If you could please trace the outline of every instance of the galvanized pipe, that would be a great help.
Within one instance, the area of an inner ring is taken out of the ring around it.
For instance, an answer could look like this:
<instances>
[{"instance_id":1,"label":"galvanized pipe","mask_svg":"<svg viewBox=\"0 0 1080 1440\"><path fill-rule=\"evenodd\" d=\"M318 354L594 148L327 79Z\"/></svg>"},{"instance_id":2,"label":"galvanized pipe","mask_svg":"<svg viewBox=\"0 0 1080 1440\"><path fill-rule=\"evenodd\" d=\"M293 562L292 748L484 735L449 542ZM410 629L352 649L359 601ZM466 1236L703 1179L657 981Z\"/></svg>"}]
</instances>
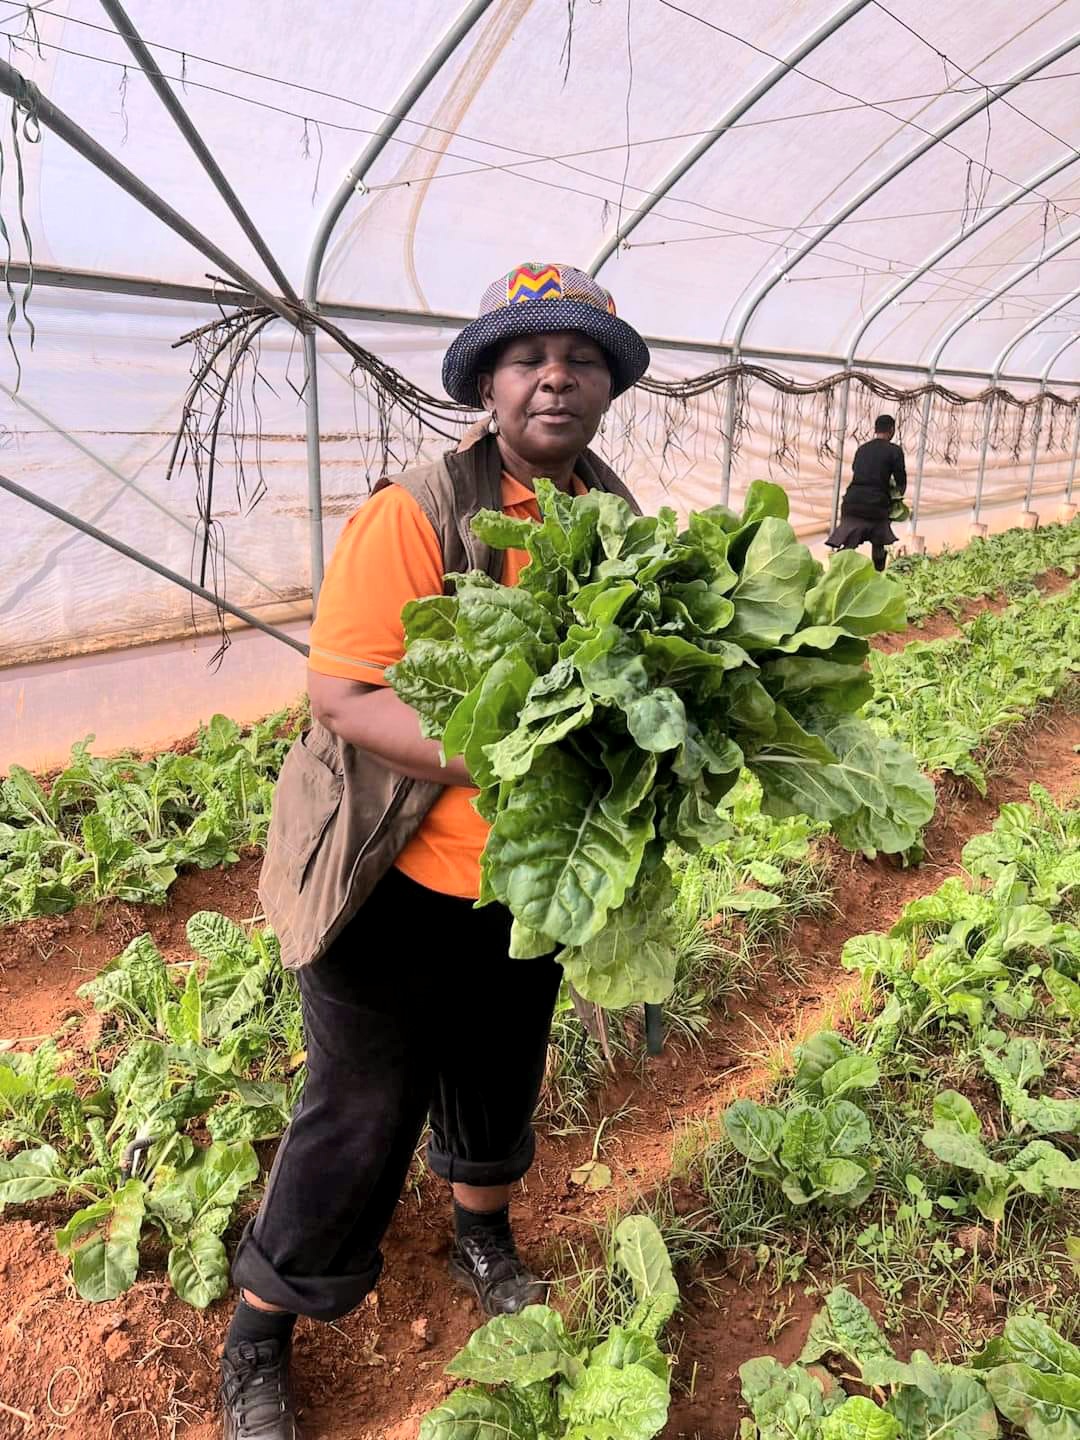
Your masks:
<instances>
[{"instance_id":1,"label":"galvanized pipe","mask_svg":"<svg viewBox=\"0 0 1080 1440\"><path fill-rule=\"evenodd\" d=\"M675 165L626 220L605 239L588 267L589 273L595 276L624 241L701 158L708 153L731 127L790 73L792 69L840 29L848 19L865 7L869 0L848 0L838 11L816 29L731 106L722 117Z\"/></svg>"},{"instance_id":2,"label":"galvanized pipe","mask_svg":"<svg viewBox=\"0 0 1080 1440\"><path fill-rule=\"evenodd\" d=\"M969 324L988 308L1049 261L1080 241L1080 229L1063 236L1035 260L1027 264L1017 273L980 300L950 325L936 345L930 363L931 370L935 370L947 345ZM1003 366L996 366L991 373L992 383L997 385ZM1035 319L1034 328L1046 318L1047 311ZM1020 332L1018 339L1029 333L1029 329Z\"/></svg>"},{"instance_id":3,"label":"galvanized pipe","mask_svg":"<svg viewBox=\"0 0 1080 1440\"><path fill-rule=\"evenodd\" d=\"M851 379L849 374L842 383L837 440L837 450L831 508L832 519L831 528L835 528L839 521L840 503L843 475L843 457L847 426Z\"/></svg>"},{"instance_id":4,"label":"galvanized pipe","mask_svg":"<svg viewBox=\"0 0 1080 1440\"><path fill-rule=\"evenodd\" d=\"M163 565L123 542L0 474L0 488L68 525L167 580L285 644L306 657L309 652L309 647L254 615L168 567Z\"/></svg>"},{"instance_id":5,"label":"galvanized pipe","mask_svg":"<svg viewBox=\"0 0 1080 1440\"><path fill-rule=\"evenodd\" d=\"M729 378L726 383L724 433L724 452L721 481L721 503L727 506L730 502L731 478L734 443L734 432L737 401L738 376L733 374ZM737 355L733 352L732 365L740 363Z\"/></svg>"},{"instance_id":6,"label":"galvanized pipe","mask_svg":"<svg viewBox=\"0 0 1080 1440\"><path fill-rule=\"evenodd\" d=\"M318 375L317 331L313 325L306 325L303 331L303 348L305 372L305 433L308 479L309 558L312 601L312 618L316 615L319 596L324 576L325 552L323 533Z\"/></svg>"},{"instance_id":7,"label":"galvanized pipe","mask_svg":"<svg viewBox=\"0 0 1080 1440\"><path fill-rule=\"evenodd\" d=\"M149 211L267 307L292 324L297 324L297 313L284 301L251 276L213 242L205 236L46 97L14 67L0 58L0 92L11 97L40 122Z\"/></svg>"},{"instance_id":8,"label":"galvanized pipe","mask_svg":"<svg viewBox=\"0 0 1080 1440\"><path fill-rule=\"evenodd\" d=\"M191 149L237 221L283 294L295 304L299 298L245 208L158 66L152 54L138 33L119 0L101 0L102 6Z\"/></svg>"},{"instance_id":9,"label":"galvanized pipe","mask_svg":"<svg viewBox=\"0 0 1080 1440\"><path fill-rule=\"evenodd\" d=\"M923 399L922 417L911 506L911 515L909 525L911 535L916 535L921 497L924 469L933 400L932 391L928 390ZM933 384L933 375L929 383Z\"/></svg>"},{"instance_id":10,"label":"galvanized pipe","mask_svg":"<svg viewBox=\"0 0 1080 1440\"><path fill-rule=\"evenodd\" d=\"M471 0L414 75L342 181L323 214L312 241L304 279L303 298L310 310L319 310L318 295L321 270L330 236L352 196L363 187L364 177L407 116L411 109L494 0ZM304 326L306 422L312 598L314 615L324 569L324 548L322 528L321 452L319 428L318 365L316 337L312 326Z\"/></svg>"},{"instance_id":11,"label":"galvanized pipe","mask_svg":"<svg viewBox=\"0 0 1080 1440\"><path fill-rule=\"evenodd\" d=\"M858 347L869 328L880 315L914 284L957 248L1023 198L1044 185L1062 171L1080 160L1080 151L1071 148L1065 156L1040 170L1032 179L1019 185L998 203L988 208L943 244L934 250L928 258L913 269L874 303L855 329L846 351L848 362L854 365ZM1080 47L1080 35L1076 35L1075 45Z\"/></svg>"},{"instance_id":12,"label":"galvanized pipe","mask_svg":"<svg viewBox=\"0 0 1080 1440\"><path fill-rule=\"evenodd\" d=\"M1039 443L1042 422L1042 416L1046 393L1045 386L1039 398L1035 417L1032 428L1032 441L1029 472L1024 501L1024 514L1030 512L1036 469Z\"/></svg>"},{"instance_id":13,"label":"galvanized pipe","mask_svg":"<svg viewBox=\"0 0 1080 1440\"><path fill-rule=\"evenodd\" d=\"M815 235L799 246L757 288L740 310L735 326L733 342L734 349L740 349L748 326L760 305L787 274L856 211L894 179L968 121L981 114L1023 82L1045 69L1077 46L1079 40L1073 35L1015 73L1012 78L998 85L987 87L985 94L924 139L865 186L819 227Z\"/></svg>"},{"instance_id":14,"label":"galvanized pipe","mask_svg":"<svg viewBox=\"0 0 1080 1440\"><path fill-rule=\"evenodd\" d=\"M1080 298L1080 286L1060 300L1048 307L1019 331L998 354L991 376L991 388L996 389L1007 358L1018 345L1048 319ZM988 404L988 418L985 430L977 482L974 520L977 524L985 472L990 425L989 418L993 402ZM1045 390L1046 374L1045 370L1040 382ZM1074 235L1068 243L1072 243L1080 236Z\"/></svg>"},{"instance_id":15,"label":"galvanized pipe","mask_svg":"<svg viewBox=\"0 0 1080 1440\"><path fill-rule=\"evenodd\" d=\"M1080 415L1074 413L1074 433L1070 467L1066 490L1066 503L1071 505L1078 458L1080 451Z\"/></svg>"},{"instance_id":16,"label":"galvanized pipe","mask_svg":"<svg viewBox=\"0 0 1080 1440\"><path fill-rule=\"evenodd\" d=\"M35 265L32 272L35 286L94 293L160 298L192 303L241 307L252 304L252 297L246 292L119 275ZM382 307L321 300L315 307L321 317L425 328L461 329L474 317L446 312L426 312L397 307ZM740 352L742 359L844 367L845 357L827 352L789 351L746 344ZM643 338L652 350L724 354L728 347L703 340L645 334ZM922 363L874 360L872 369L880 373L930 374L930 367ZM989 372L943 365L936 370L937 375L981 381L989 380ZM1039 375L1005 372L999 378L1004 383L1039 384ZM14 284L24 284L31 274L29 266L14 262L9 269Z\"/></svg>"},{"instance_id":17,"label":"galvanized pipe","mask_svg":"<svg viewBox=\"0 0 1080 1440\"><path fill-rule=\"evenodd\" d=\"M977 476L973 510L973 522L978 525L979 521L984 480L992 422L993 411L996 400L992 393L986 404L986 413L981 444L979 464Z\"/></svg>"},{"instance_id":18,"label":"galvanized pipe","mask_svg":"<svg viewBox=\"0 0 1080 1440\"><path fill-rule=\"evenodd\" d=\"M200 538L200 532L189 520L171 510L135 480L128 477L85 444L77 434L73 434L17 392L0 381L0 392L12 402L32 415L42 424L61 437L94 464L102 468L122 485L136 494L161 515L183 529L194 539ZM246 567L242 561L232 559L229 563L238 571L267 591L279 601L285 598L264 580Z\"/></svg>"}]
</instances>

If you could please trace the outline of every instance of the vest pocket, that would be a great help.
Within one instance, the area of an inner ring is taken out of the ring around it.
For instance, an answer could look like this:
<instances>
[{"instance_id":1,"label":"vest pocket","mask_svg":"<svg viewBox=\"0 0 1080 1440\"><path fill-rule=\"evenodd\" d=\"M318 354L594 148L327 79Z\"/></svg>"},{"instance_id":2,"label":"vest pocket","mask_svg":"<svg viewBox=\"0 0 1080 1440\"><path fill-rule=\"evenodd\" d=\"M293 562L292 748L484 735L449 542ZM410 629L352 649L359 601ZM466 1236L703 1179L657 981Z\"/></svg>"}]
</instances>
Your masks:
<instances>
[{"instance_id":1,"label":"vest pocket","mask_svg":"<svg viewBox=\"0 0 1080 1440\"><path fill-rule=\"evenodd\" d=\"M332 768L309 745L312 732L307 732L294 744L283 766L276 793L268 849L276 851L275 858L290 886L297 892L303 889L311 863L340 807L344 786L344 776Z\"/></svg>"}]
</instances>

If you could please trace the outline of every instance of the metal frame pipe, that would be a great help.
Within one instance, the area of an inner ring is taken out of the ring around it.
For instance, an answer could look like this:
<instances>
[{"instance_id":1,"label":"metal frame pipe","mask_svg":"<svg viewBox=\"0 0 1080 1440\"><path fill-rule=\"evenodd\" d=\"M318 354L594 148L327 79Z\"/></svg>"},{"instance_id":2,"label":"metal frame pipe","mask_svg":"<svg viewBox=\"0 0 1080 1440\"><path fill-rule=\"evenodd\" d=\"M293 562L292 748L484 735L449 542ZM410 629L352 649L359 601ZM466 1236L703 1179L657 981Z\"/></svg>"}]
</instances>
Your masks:
<instances>
[{"instance_id":1,"label":"metal frame pipe","mask_svg":"<svg viewBox=\"0 0 1080 1440\"><path fill-rule=\"evenodd\" d=\"M263 239L247 211L156 63L153 56L118 0L101 0L102 6L184 138L254 248L283 295L296 304L298 298L288 279Z\"/></svg>"},{"instance_id":2,"label":"metal frame pipe","mask_svg":"<svg viewBox=\"0 0 1080 1440\"><path fill-rule=\"evenodd\" d=\"M1078 459L1080 452L1080 414L1074 414L1074 433L1069 474L1066 486L1066 503L1071 505Z\"/></svg>"},{"instance_id":3,"label":"metal frame pipe","mask_svg":"<svg viewBox=\"0 0 1080 1440\"><path fill-rule=\"evenodd\" d=\"M858 348L868 329L879 316L913 285L961 245L1024 198L1080 159L1080 151L1071 148L1065 156L1040 170L1032 179L1017 186L1000 202L992 206L954 234L950 239L933 251L927 259L914 268L882 297L874 303L855 329L846 351L846 358L850 364L854 364ZM1080 48L1080 34L1074 44Z\"/></svg>"},{"instance_id":4,"label":"metal frame pipe","mask_svg":"<svg viewBox=\"0 0 1080 1440\"><path fill-rule=\"evenodd\" d=\"M240 285L282 318L297 324L297 313L284 301L251 276L212 241L201 232L41 93L37 87L7 62L0 58L0 92L7 95L95 167Z\"/></svg>"},{"instance_id":5,"label":"metal frame pipe","mask_svg":"<svg viewBox=\"0 0 1080 1440\"><path fill-rule=\"evenodd\" d=\"M1005 364L1013 350L1026 338L1057 313L1080 298L1080 287L1048 307L1020 330L998 354L991 376L991 388L996 389ZM994 401L988 402L988 415L981 452L975 499L974 520L978 523L986 466L990 425L989 419ZM1046 371L1039 381L1045 387ZM1072 241L1080 237L1074 234Z\"/></svg>"},{"instance_id":6,"label":"metal frame pipe","mask_svg":"<svg viewBox=\"0 0 1080 1440\"><path fill-rule=\"evenodd\" d=\"M352 196L362 189L365 175L407 117L408 113L494 0L471 0L417 70L343 179L322 216L314 236L305 271L303 298L310 309L319 311L318 292L322 266L332 231ZM322 522L321 442L319 428L318 355L314 326L304 326L306 421L312 597L313 615L317 606L325 562Z\"/></svg>"},{"instance_id":7,"label":"metal frame pipe","mask_svg":"<svg viewBox=\"0 0 1080 1440\"><path fill-rule=\"evenodd\" d=\"M929 388L924 396L914 483L912 492L911 511L909 526L910 533L914 536L917 532L917 527L921 498L924 469L934 395Z\"/></svg>"},{"instance_id":8,"label":"metal frame pipe","mask_svg":"<svg viewBox=\"0 0 1080 1440\"><path fill-rule=\"evenodd\" d=\"M200 538L200 531L188 519L170 509L135 479L130 478L84 443L78 435L70 432L19 393L0 381L0 392L14 404L25 410L47 428L67 442L78 452L114 478L127 489L132 491L161 515L181 528L193 539ZM232 559L229 564L280 602L287 599L266 581L249 569L240 560Z\"/></svg>"},{"instance_id":9,"label":"metal frame pipe","mask_svg":"<svg viewBox=\"0 0 1080 1440\"><path fill-rule=\"evenodd\" d=\"M144 279L103 272L98 273L35 265L32 272L35 286L92 293L105 293L136 297L151 297L184 303L243 306L253 303L249 292ZM354 320L382 324L458 330L475 317L444 312L425 312L404 308L371 306L323 300L314 307L320 315L330 319ZM741 349L742 359L843 367L846 359L837 353L777 350L748 344ZM730 347L703 340L646 334L644 338L651 349L724 355ZM931 368L924 363L878 360L866 362L875 372L928 375ZM990 372L943 365L935 373L939 375L986 382ZM31 272L28 266L15 262L9 267L13 284L24 284ZM1000 380L1010 383L1039 383L1039 375L1003 373Z\"/></svg>"},{"instance_id":10,"label":"metal frame pipe","mask_svg":"<svg viewBox=\"0 0 1080 1440\"><path fill-rule=\"evenodd\" d=\"M985 111L1019 85L1055 62L1077 45L1077 37L1070 37L1021 69L1003 84L987 87L985 94L930 134L861 189L816 230L815 235L797 247L754 291L738 312L732 344L733 359L740 354L745 333L760 305L787 274L853 214L894 179L967 122ZM729 446L725 454L724 472L730 474L731 455Z\"/></svg>"},{"instance_id":11,"label":"metal frame pipe","mask_svg":"<svg viewBox=\"0 0 1080 1440\"><path fill-rule=\"evenodd\" d=\"M836 458L831 508L831 528L835 528L839 522L840 500L843 477L843 461L851 384L851 375L847 374L842 384L837 433Z\"/></svg>"},{"instance_id":12,"label":"metal frame pipe","mask_svg":"<svg viewBox=\"0 0 1080 1440\"><path fill-rule=\"evenodd\" d=\"M203 600L287 645L304 656L308 655L309 647L251 613L101 530L97 527L25 488L6 476L0 474L0 488L68 525Z\"/></svg>"},{"instance_id":13,"label":"metal frame pipe","mask_svg":"<svg viewBox=\"0 0 1080 1440\"><path fill-rule=\"evenodd\" d=\"M1045 385L1040 393L1032 426L1032 442L1028 478L1025 492L1024 507L1025 515L1030 512L1038 454L1038 450L1046 392Z\"/></svg>"},{"instance_id":14,"label":"metal frame pipe","mask_svg":"<svg viewBox=\"0 0 1080 1440\"><path fill-rule=\"evenodd\" d=\"M871 0L848 0L840 9L794 48L787 57L779 61L723 114L720 120L681 158L624 222L605 238L587 269L594 277L625 240L671 190L757 102L788 76L792 69L835 33L854 15L864 8Z\"/></svg>"},{"instance_id":15,"label":"metal frame pipe","mask_svg":"<svg viewBox=\"0 0 1080 1440\"><path fill-rule=\"evenodd\" d=\"M994 408L997 402L995 395L991 394L987 400L983 431L981 442L979 463L976 481L976 487L973 506L973 523L978 524L981 510L981 503Z\"/></svg>"},{"instance_id":16,"label":"metal frame pipe","mask_svg":"<svg viewBox=\"0 0 1080 1440\"><path fill-rule=\"evenodd\" d=\"M1052 354L1043 370L1040 403L1039 425L1033 436L1031 467L1025 502L1025 512L1030 511L1036 467L1037 449L1043 409L1047 395L1052 371L1057 362L1065 352L1080 340L1080 333L1074 333ZM1076 443L1080 435L1080 415L1074 408L1074 443L1072 467L1070 471L1069 489L1071 493L1072 470L1075 466ZM1067 493L1067 504L1070 497Z\"/></svg>"},{"instance_id":17,"label":"metal frame pipe","mask_svg":"<svg viewBox=\"0 0 1080 1440\"><path fill-rule=\"evenodd\" d=\"M1026 265L1016 274L1005 281L967 310L949 326L936 344L930 363L931 371L936 370L944 350L957 335L989 307L1059 254L1080 241L1080 228L1062 237L1035 260ZM994 384L998 383L1000 371L993 368L991 375ZM1036 319L1036 325L1042 321L1046 312L1042 312ZM1020 331L1021 336L1028 332Z\"/></svg>"}]
</instances>

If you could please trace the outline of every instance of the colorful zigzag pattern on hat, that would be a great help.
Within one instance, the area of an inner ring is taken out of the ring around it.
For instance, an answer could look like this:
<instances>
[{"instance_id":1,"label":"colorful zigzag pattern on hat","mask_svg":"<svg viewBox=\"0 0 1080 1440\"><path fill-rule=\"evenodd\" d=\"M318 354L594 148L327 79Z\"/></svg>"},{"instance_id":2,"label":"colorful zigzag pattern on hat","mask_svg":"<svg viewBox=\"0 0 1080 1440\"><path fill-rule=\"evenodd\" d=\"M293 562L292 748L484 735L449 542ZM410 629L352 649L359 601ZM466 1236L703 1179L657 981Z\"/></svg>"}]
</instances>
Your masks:
<instances>
[{"instance_id":1,"label":"colorful zigzag pattern on hat","mask_svg":"<svg viewBox=\"0 0 1080 1440\"><path fill-rule=\"evenodd\" d=\"M508 274L506 282L507 304L524 303L540 299L562 299L564 294L563 280L560 268L552 265L540 267L529 265L523 265Z\"/></svg>"}]
</instances>

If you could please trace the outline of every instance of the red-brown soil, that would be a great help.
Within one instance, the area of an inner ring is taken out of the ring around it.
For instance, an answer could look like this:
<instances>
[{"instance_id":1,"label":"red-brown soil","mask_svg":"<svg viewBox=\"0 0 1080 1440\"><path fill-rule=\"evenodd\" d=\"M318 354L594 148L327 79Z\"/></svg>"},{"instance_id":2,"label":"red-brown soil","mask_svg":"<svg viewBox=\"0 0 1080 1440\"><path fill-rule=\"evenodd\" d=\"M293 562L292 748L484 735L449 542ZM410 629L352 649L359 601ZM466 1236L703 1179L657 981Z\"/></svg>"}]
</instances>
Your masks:
<instances>
[{"instance_id":1,"label":"red-brown soil","mask_svg":"<svg viewBox=\"0 0 1080 1440\"><path fill-rule=\"evenodd\" d=\"M555 1274L566 1241L586 1242L604 1212L652 1190L670 1174L673 1139L684 1124L713 1116L735 1095L762 1091L772 1079L775 1052L824 1022L854 996L854 982L836 963L840 947L852 934L888 927L904 904L957 869L964 842L989 826L1002 802L1024 798L1033 779L1061 798L1080 785L1080 716L1050 710L1026 731L1012 768L994 779L988 797L943 792L922 868L904 871L883 860L870 863L833 850L835 913L802 923L791 941L799 966L776 966L747 998L716 1018L700 1048L643 1061L644 1075L625 1069L596 1100L596 1119L630 1106L604 1133L603 1156L615 1175L611 1189L589 1196L570 1185L570 1170L591 1152L592 1135L542 1138L537 1162L514 1205L521 1247L541 1272ZM217 1352L228 1316L227 1301L202 1314L178 1302L167 1287L161 1258L150 1254L133 1290L113 1303L91 1306L77 1298L50 1236L60 1211L30 1206L0 1228L0 1437L62 1436L69 1440L139 1440L149 1436L209 1440L214 1436ZM480 1320L476 1307L445 1279L448 1219L443 1187L426 1175L403 1198L385 1247L387 1264L377 1295L336 1326L299 1323L295 1359L296 1386L306 1440L415 1440L418 1418L450 1388L442 1368ZM0 930L0 1039L23 1046L88 1008L74 990L136 934L148 929L165 952L184 953L183 923L196 909L215 908L242 920L255 913L255 860L225 870L190 874L178 882L164 910L114 904ZM738 1256L714 1276L715 1292L692 1286L680 1340L680 1387L667 1435L721 1440L737 1430L736 1371L741 1361L774 1347L785 1359L798 1350L814 1306L797 1292L772 1297L744 1277Z\"/></svg>"}]
</instances>

